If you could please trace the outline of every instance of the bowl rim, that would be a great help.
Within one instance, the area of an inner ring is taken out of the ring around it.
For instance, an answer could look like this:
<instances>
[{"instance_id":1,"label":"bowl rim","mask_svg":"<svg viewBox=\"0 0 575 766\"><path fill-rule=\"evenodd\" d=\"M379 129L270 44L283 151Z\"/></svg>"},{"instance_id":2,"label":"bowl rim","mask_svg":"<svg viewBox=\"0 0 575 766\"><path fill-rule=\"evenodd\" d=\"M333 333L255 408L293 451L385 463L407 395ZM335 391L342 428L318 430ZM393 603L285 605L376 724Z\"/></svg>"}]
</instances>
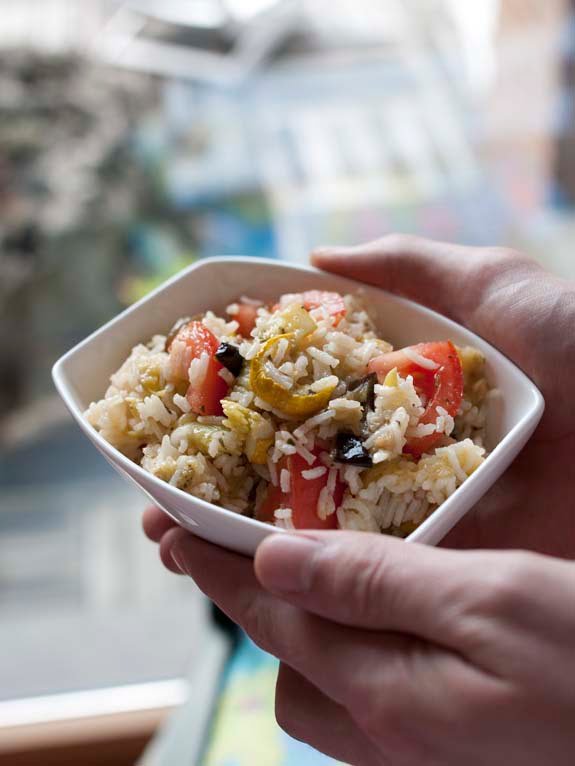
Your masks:
<instances>
[{"instance_id":1,"label":"bowl rim","mask_svg":"<svg viewBox=\"0 0 575 766\"><path fill-rule=\"evenodd\" d=\"M160 503L136 476L177 500L187 498L188 502L211 513L215 510L218 515L235 523L247 524L255 529L278 532L286 530L240 514L190 494L158 478L127 457L107 441L85 419L83 410L77 405L66 375L65 369L68 362L88 347L97 338L105 334L132 314L136 314L147 304L195 271L223 263L248 264L259 264L266 267L333 277L383 294L388 299L410 310L442 322L469 337L469 341L487 352L491 365L506 368L531 396L531 404L515 424L489 453L484 463L449 497L405 539L415 541L437 522L437 510L444 516L454 503L459 502L463 491L467 493L501 462L509 445L521 437L522 432L536 427L544 412L545 404L542 394L527 374L498 349L468 328L424 305L371 284L321 270L307 264L299 264L259 257L240 255L225 255L200 259L165 281L138 301L124 309L71 348L55 361L52 367L52 376L55 387L75 421L94 444L129 479L154 502Z\"/></svg>"}]
</instances>

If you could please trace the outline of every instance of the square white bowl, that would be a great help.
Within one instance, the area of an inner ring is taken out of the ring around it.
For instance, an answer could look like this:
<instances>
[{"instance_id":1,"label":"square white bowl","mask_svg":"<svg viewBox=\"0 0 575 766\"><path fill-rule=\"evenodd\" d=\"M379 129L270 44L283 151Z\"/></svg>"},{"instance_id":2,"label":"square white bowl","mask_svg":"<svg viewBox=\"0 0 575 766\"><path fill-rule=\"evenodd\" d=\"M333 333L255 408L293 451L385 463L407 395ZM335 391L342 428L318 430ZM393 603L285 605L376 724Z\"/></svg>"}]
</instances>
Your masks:
<instances>
[{"instance_id":1,"label":"square white bowl","mask_svg":"<svg viewBox=\"0 0 575 766\"><path fill-rule=\"evenodd\" d=\"M503 355L477 335L429 309L376 288L306 267L247 257L219 257L199 261L120 314L67 353L53 367L53 378L57 389L81 429L114 468L135 484L156 504L181 525L206 540L248 555L253 555L260 541L270 533L282 531L258 521L234 513L192 496L164 482L145 471L104 440L82 415L92 401L103 397L111 374L116 371L135 345L158 333L167 333L177 319L210 309L219 312L243 294L272 302L279 294L317 288L347 293L362 289L382 336L400 347L425 341L449 339L460 345L471 345L482 351L486 357L488 382L500 392L491 402L487 425L487 435L490 454L477 471L407 539L436 545L498 479L525 445L543 415L544 403L541 394L525 374Z\"/></svg>"}]
</instances>

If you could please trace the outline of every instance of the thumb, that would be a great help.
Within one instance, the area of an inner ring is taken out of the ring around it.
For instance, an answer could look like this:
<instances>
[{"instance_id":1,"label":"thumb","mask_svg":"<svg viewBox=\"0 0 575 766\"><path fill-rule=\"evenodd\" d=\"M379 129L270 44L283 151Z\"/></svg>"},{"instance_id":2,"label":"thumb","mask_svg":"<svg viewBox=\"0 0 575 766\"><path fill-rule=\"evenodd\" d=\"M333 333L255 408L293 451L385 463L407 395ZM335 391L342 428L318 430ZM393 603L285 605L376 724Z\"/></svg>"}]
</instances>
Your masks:
<instances>
[{"instance_id":1,"label":"thumb","mask_svg":"<svg viewBox=\"0 0 575 766\"><path fill-rule=\"evenodd\" d=\"M520 266L538 269L534 263L509 250L501 248L475 248L433 241L413 236L393 234L363 245L347 248L319 248L312 253L311 260L318 268L374 285L423 304L461 323L472 325L476 308L486 302L487 294L499 296L501 285L515 279ZM479 333L484 328L474 327Z\"/></svg>"},{"instance_id":2,"label":"thumb","mask_svg":"<svg viewBox=\"0 0 575 766\"><path fill-rule=\"evenodd\" d=\"M339 531L335 533L294 533L268 536L259 547L255 559L255 573L263 587L295 605L339 624L372 630L393 631L409 634L457 649L459 632L456 607L463 593L474 593L481 584L481 577L477 577L478 567L471 562L474 554L436 549L391 538L367 533Z\"/></svg>"}]
</instances>

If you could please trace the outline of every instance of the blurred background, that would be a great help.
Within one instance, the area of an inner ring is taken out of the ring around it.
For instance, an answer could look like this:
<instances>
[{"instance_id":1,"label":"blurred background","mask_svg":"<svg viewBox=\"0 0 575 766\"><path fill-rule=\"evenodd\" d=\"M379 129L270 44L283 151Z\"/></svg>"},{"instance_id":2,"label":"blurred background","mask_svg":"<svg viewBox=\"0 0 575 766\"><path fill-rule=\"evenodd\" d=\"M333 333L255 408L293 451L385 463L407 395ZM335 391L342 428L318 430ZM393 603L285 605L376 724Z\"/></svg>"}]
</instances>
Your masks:
<instances>
[{"instance_id":1,"label":"blurred background","mask_svg":"<svg viewBox=\"0 0 575 766\"><path fill-rule=\"evenodd\" d=\"M560 275L575 277L575 0L497 0L205 0L0 0L0 571L0 764L129 764L195 766L285 766L328 762L280 733L273 721L274 662L219 626L194 586L164 572L138 526L145 499L113 474L72 423L51 386L50 367L59 354L192 260L218 254L246 254L303 262L314 245L356 243L396 230L476 245L503 244L523 249Z\"/></svg>"}]
</instances>

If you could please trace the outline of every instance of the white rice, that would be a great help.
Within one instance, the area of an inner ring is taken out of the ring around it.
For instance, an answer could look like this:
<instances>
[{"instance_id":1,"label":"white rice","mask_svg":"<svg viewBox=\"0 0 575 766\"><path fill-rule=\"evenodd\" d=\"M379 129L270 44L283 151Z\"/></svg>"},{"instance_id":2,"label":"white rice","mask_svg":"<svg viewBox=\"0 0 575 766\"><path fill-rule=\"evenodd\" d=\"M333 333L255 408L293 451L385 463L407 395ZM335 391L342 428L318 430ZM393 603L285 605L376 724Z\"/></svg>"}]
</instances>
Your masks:
<instances>
[{"instance_id":1,"label":"white rice","mask_svg":"<svg viewBox=\"0 0 575 766\"><path fill-rule=\"evenodd\" d=\"M313 465L316 459L313 453L311 452L305 447L301 444L296 442L295 446L295 450L309 465Z\"/></svg>"},{"instance_id":2,"label":"white rice","mask_svg":"<svg viewBox=\"0 0 575 766\"><path fill-rule=\"evenodd\" d=\"M438 406L436 411L438 416L435 425L435 429L438 433L442 433L448 436L451 434L455 426L454 418L442 407Z\"/></svg>"},{"instance_id":3,"label":"white rice","mask_svg":"<svg viewBox=\"0 0 575 766\"><path fill-rule=\"evenodd\" d=\"M331 375L326 377L321 378L310 385L310 389L315 392L320 392L328 389L332 389L339 384L339 380L335 375Z\"/></svg>"},{"instance_id":4,"label":"white rice","mask_svg":"<svg viewBox=\"0 0 575 766\"><path fill-rule=\"evenodd\" d=\"M223 368L218 371L218 375L230 386L234 383L235 379L234 375L228 370L225 368Z\"/></svg>"},{"instance_id":5,"label":"white rice","mask_svg":"<svg viewBox=\"0 0 575 766\"><path fill-rule=\"evenodd\" d=\"M283 361L286 353L289 347L289 341L285 338L281 338L274 348L274 352L272 358L273 365L276 367L279 367Z\"/></svg>"},{"instance_id":6,"label":"white rice","mask_svg":"<svg viewBox=\"0 0 575 766\"><path fill-rule=\"evenodd\" d=\"M202 324L209 329L218 340L234 335L239 326L238 322L234 320L228 322L225 320L216 316L212 311L207 311L202 320Z\"/></svg>"},{"instance_id":7,"label":"white rice","mask_svg":"<svg viewBox=\"0 0 575 766\"><path fill-rule=\"evenodd\" d=\"M329 367L337 367L340 361L335 357L326 352L314 347L310 347L308 350L308 354L314 359Z\"/></svg>"},{"instance_id":8,"label":"white rice","mask_svg":"<svg viewBox=\"0 0 575 766\"><path fill-rule=\"evenodd\" d=\"M178 407L183 413L189 413L191 409L190 405L186 398L176 393L173 398L174 405Z\"/></svg>"},{"instance_id":9,"label":"white rice","mask_svg":"<svg viewBox=\"0 0 575 766\"><path fill-rule=\"evenodd\" d=\"M294 529L294 525L292 519L293 513L291 508L281 508L274 511L275 523L276 527L292 530Z\"/></svg>"},{"instance_id":10,"label":"white rice","mask_svg":"<svg viewBox=\"0 0 575 766\"><path fill-rule=\"evenodd\" d=\"M454 418L445 408L437 407L433 422L421 422L428 402L417 392L412 376L391 378L374 386L374 409L357 400L351 387L365 376L371 359L393 348L375 333L374 326L356 296L344 296L347 313L336 326L324 306L309 312L317 325L300 346L284 337L276 343L265 362L265 374L286 391L330 393L323 409L304 419L285 413L250 390L250 368L265 343L278 329L277 317L257 301L250 302L257 308L256 324L249 338L238 340L236 316L241 310L239 303L231 303L226 310L231 322L208 311L202 321L219 341L233 339L245 363L237 379L225 368L218 373L229 386L228 401L247 410L234 421L222 416L196 416L184 394L188 386L202 387L211 357L206 353L194 359L186 343L175 338L167 354L164 335L155 335L148 344L138 344L112 379L103 399L89 406L85 416L104 438L157 477L189 493L238 513L251 515L264 502L270 483L288 496L292 483L288 458L299 455L305 462L302 479L326 481L318 496L317 513L322 520L336 514L339 528L405 535L451 495L483 463L487 409L492 395L483 378L473 381ZM342 431L357 435L371 458L373 468L335 463L335 436ZM435 435L440 445L417 460L403 455L407 440ZM291 508L273 509L276 526L294 529ZM437 370L438 364L410 348L404 353L422 369ZM340 486L344 489L342 502L336 509L334 495ZM187 380L179 378L180 370L187 372ZM280 304L287 306L290 300L284 296ZM302 295L292 298L303 305Z\"/></svg>"},{"instance_id":11,"label":"white rice","mask_svg":"<svg viewBox=\"0 0 575 766\"><path fill-rule=\"evenodd\" d=\"M327 486L322 488L319 496L317 506L317 514L320 520L325 520L336 511L334 499Z\"/></svg>"},{"instance_id":12,"label":"white rice","mask_svg":"<svg viewBox=\"0 0 575 766\"><path fill-rule=\"evenodd\" d=\"M261 349L261 343L257 340L252 341L243 341L239 348L240 353L245 360L249 361L255 358Z\"/></svg>"},{"instance_id":13,"label":"white rice","mask_svg":"<svg viewBox=\"0 0 575 766\"><path fill-rule=\"evenodd\" d=\"M278 478L277 469L275 463L278 461L274 461L272 458L268 458L267 462L268 472L269 470L270 480L272 485L278 487Z\"/></svg>"},{"instance_id":14,"label":"white rice","mask_svg":"<svg viewBox=\"0 0 575 766\"><path fill-rule=\"evenodd\" d=\"M280 474L280 487L283 493L289 493L290 489L290 472L286 469L281 469Z\"/></svg>"},{"instance_id":15,"label":"white rice","mask_svg":"<svg viewBox=\"0 0 575 766\"><path fill-rule=\"evenodd\" d=\"M207 372L210 360L209 354L207 352L203 352L200 357L192 360L189 367L188 374L189 384L195 388L201 388L205 379Z\"/></svg>"},{"instance_id":16,"label":"white rice","mask_svg":"<svg viewBox=\"0 0 575 766\"><path fill-rule=\"evenodd\" d=\"M265 373L270 378L278 385L287 390L290 390L293 386L293 380L291 377L280 372L274 364L270 361L266 361L264 365Z\"/></svg>"},{"instance_id":17,"label":"white rice","mask_svg":"<svg viewBox=\"0 0 575 766\"><path fill-rule=\"evenodd\" d=\"M305 421L303 424L293 431L293 435L296 439L300 440L304 439L306 434L311 430L329 421L334 417L334 413L330 411L323 411Z\"/></svg>"},{"instance_id":18,"label":"white rice","mask_svg":"<svg viewBox=\"0 0 575 766\"><path fill-rule=\"evenodd\" d=\"M403 353L413 362L419 366L425 369L432 370L437 370L440 366L435 362L427 358L413 349L408 347L403 350Z\"/></svg>"},{"instance_id":19,"label":"white rice","mask_svg":"<svg viewBox=\"0 0 575 766\"><path fill-rule=\"evenodd\" d=\"M329 471L328 480L326 486L328 492L332 497L334 492L338 474L338 468L332 467Z\"/></svg>"},{"instance_id":20,"label":"white rice","mask_svg":"<svg viewBox=\"0 0 575 766\"><path fill-rule=\"evenodd\" d=\"M174 419L160 398L156 394L151 396L145 397L143 401L137 404L137 408L141 418L144 420L149 419L158 423L165 427L169 427L172 423Z\"/></svg>"},{"instance_id":21,"label":"white rice","mask_svg":"<svg viewBox=\"0 0 575 766\"><path fill-rule=\"evenodd\" d=\"M327 468L324 466L319 466L312 469L302 471L302 477L307 480L313 480L319 478L327 473Z\"/></svg>"},{"instance_id":22,"label":"white rice","mask_svg":"<svg viewBox=\"0 0 575 766\"><path fill-rule=\"evenodd\" d=\"M254 399L254 395L251 391L243 390L236 390L238 391L233 391L229 394L229 398L233 401L235 401L248 409Z\"/></svg>"}]
</instances>

